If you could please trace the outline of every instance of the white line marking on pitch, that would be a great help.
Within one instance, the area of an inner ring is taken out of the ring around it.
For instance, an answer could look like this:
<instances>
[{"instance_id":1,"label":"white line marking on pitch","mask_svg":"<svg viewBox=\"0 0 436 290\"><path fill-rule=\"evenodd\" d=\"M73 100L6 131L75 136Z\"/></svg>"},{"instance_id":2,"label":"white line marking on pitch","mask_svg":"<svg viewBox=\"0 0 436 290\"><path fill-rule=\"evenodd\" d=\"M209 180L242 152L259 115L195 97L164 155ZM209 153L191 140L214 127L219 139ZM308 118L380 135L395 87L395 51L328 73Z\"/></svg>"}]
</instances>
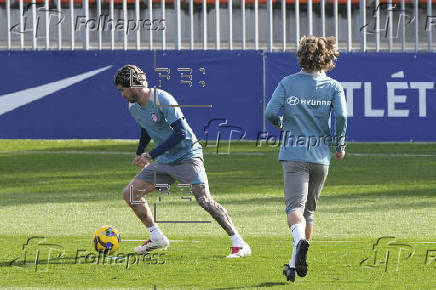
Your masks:
<instances>
[{"instance_id":1,"label":"white line marking on pitch","mask_svg":"<svg viewBox=\"0 0 436 290\"><path fill-rule=\"evenodd\" d=\"M132 152L116 151L81 151L77 150L75 151L71 150L65 151L53 151L33 150L25 151L27 150L19 151L12 151L0 151L0 154L86 154L90 155L94 154L111 155L132 155ZM347 153L348 156L365 157L402 157L436 157L436 154L425 154L403 153ZM210 152L204 152L205 155L214 155L221 156L232 155L261 156L269 154L277 154L277 152L247 152L242 151L238 152L230 152L229 154L221 153L218 154Z\"/></svg>"},{"instance_id":2,"label":"white line marking on pitch","mask_svg":"<svg viewBox=\"0 0 436 290\"><path fill-rule=\"evenodd\" d=\"M363 243L367 241L365 241L311 241L311 243Z\"/></svg>"},{"instance_id":3,"label":"white line marking on pitch","mask_svg":"<svg viewBox=\"0 0 436 290\"><path fill-rule=\"evenodd\" d=\"M403 153L347 153L346 155L362 157L378 156L385 157L436 157L436 154L421 154Z\"/></svg>"},{"instance_id":4,"label":"white line marking on pitch","mask_svg":"<svg viewBox=\"0 0 436 290\"><path fill-rule=\"evenodd\" d=\"M337 241L331 240L333 241L311 241L311 243L367 243L371 241ZM402 242L412 244L436 244L436 242L428 242L422 241L414 242L404 241L400 241Z\"/></svg>"},{"instance_id":5,"label":"white line marking on pitch","mask_svg":"<svg viewBox=\"0 0 436 290\"><path fill-rule=\"evenodd\" d=\"M121 154L130 155L134 154L132 152L112 151L50 151L32 150L30 151L0 151L0 153L4 153L25 154L102 154L117 155Z\"/></svg>"},{"instance_id":6,"label":"white line marking on pitch","mask_svg":"<svg viewBox=\"0 0 436 290\"><path fill-rule=\"evenodd\" d=\"M436 242L406 242L408 243L412 243L413 245L413 243L420 244L436 244Z\"/></svg>"},{"instance_id":7,"label":"white line marking on pitch","mask_svg":"<svg viewBox=\"0 0 436 290\"><path fill-rule=\"evenodd\" d=\"M78 150L74 151L70 150L66 151L52 151L46 150L48 151L38 150L31 150L27 151L23 150L24 151L0 151L0 154L86 154L90 155L94 154L113 155L130 155L135 154L131 152L117 151L80 151ZM216 155L220 156L233 155L241 155L258 156L262 156L269 153L277 153L275 152L234 152L229 154L221 153L218 154L209 152L204 152L205 155Z\"/></svg>"},{"instance_id":8,"label":"white line marking on pitch","mask_svg":"<svg viewBox=\"0 0 436 290\"><path fill-rule=\"evenodd\" d=\"M199 243L201 242L199 241L193 241L177 240L170 240L170 242L182 242L180 243L184 242ZM122 240L122 242L144 242L144 240Z\"/></svg>"}]
</instances>

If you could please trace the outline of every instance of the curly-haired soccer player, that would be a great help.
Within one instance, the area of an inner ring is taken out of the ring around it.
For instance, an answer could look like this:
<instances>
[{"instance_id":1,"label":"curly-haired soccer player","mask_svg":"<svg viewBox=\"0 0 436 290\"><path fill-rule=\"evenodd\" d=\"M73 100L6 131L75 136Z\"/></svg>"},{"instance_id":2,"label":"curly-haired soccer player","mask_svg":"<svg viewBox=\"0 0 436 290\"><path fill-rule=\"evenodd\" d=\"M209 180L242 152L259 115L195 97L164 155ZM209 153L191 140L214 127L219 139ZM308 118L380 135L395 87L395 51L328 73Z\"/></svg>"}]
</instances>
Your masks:
<instances>
[{"instance_id":1,"label":"curly-haired soccer player","mask_svg":"<svg viewBox=\"0 0 436 290\"><path fill-rule=\"evenodd\" d=\"M284 180L284 191L287 219L293 239L292 257L289 263L285 265L283 272L288 281L295 282L295 271L301 278L307 275L307 254L313 231L313 222L316 205L328 173L332 145L336 147L336 160L342 160L345 155L345 135L347 124L346 102L342 86L335 80L326 76L325 72L334 68L336 60L339 54L336 49L336 41L334 37L326 38L322 37L306 36L301 38L297 54L301 71L282 78L266 108L266 117L273 125L282 130L283 135L279 158L282 164ZM330 119L332 110L335 116L335 136L331 138L330 127ZM279 116L279 109L283 109L283 116Z\"/></svg>"},{"instance_id":2,"label":"curly-haired soccer player","mask_svg":"<svg viewBox=\"0 0 436 290\"><path fill-rule=\"evenodd\" d=\"M235 258L251 255L251 249L238 233L230 217L225 209L213 199L209 191L208 180L204 167L202 149L176 101L173 96L163 90L149 88L144 74L141 69L133 65L125 65L116 72L114 79L115 84L123 97L129 101L129 112L141 128L141 136L136 155L133 161L138 167L143 168L131 181L125 188L123 192L123 198L146 227L152 237L134 250L139 254L162 248L166 248L169 244L169 240L154 222L150 209L143 196L154 190L157 184L164 184L171 185L176 180L184 184L189 184L192 192L200 206L206 210L221 226L230 237L232 244L232 252L226 257ZM152 138L156 147L151 152L143 152Z\"/></svg>"}]
</instances>

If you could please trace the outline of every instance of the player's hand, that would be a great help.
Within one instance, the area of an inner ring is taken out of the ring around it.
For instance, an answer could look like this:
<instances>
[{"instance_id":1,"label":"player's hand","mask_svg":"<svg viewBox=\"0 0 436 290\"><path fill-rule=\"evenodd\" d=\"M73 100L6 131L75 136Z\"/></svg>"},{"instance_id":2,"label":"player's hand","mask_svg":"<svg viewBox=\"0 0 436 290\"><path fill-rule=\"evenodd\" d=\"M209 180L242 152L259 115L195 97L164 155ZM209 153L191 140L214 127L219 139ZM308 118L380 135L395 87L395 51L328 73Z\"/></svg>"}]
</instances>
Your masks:
<instances>
[{"instance_id":1,"label":"player's hand","mask_svg":"<svg viewBox=\"0 0 436 290\"><path fill-rule=\"evenodd\" d=\"M345 151L339 151L341 152L336 152L336 160L343 160L345 156Z\"/></svg>"},{"instance_id":2,"label":"player's hand","mask_svg":"<svg viewBox=\"0 0 436 290\"><path fill-rule=\"evenodd\" d=\"M144 162L141 158L141 155L136 155L136 157L132 160L132 164L135 164L137 167L142 168L143 168L148 165L148 164Z\"/></svg>"},{"instance_id":3,"label":"player's hand","mask_svg":"<svg viewBox=\"0 0 436 290\"><path fill-rule=\"evenodd\" d=\"M151 163L153 158L151 156L148 152L144 152L146 153L141 154L140 159L141 157L141 161L147 164L147 165Z\"/></svg>"}]
</instances>

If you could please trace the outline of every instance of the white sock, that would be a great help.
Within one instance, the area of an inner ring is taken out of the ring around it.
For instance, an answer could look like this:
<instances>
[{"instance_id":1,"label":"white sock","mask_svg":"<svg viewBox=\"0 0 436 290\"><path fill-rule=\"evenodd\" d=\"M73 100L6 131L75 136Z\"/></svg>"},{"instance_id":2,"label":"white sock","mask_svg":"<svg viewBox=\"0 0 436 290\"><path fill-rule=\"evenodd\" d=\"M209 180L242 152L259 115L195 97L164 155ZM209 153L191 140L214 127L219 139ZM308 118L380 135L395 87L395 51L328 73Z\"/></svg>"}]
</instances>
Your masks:
<instances>
[{"instance_id":1,"label":"white sock","mask_svg":"<svg viewBox=\"0 0 436 290\"><path fill-rule=\"evenodd\" d=\"M151 236L151 240L162 240L164 236L162 232L160 230L157 224L155 224L151 227L148 227L147 229L149 232Z\"/></svg>"},{"instance_id":2,"label":"white sock","mask_svg":"<svg viewBox=\"0 0 436 290\"><path fill-rule=\"evenodd\" d=\"M305 224L301 223L297 224L295 224L290 227L290 230L293 237L294 243L295 247L301 239L306 239L305 232Z\"/></svg>"},{"instance_id":3,"label":"white sock","mask_svg":"<svg viewBox=\"0 0 436 290\"><path fill-rule=\"evenodd\" d=\"M296 244L294 243L292 252L292 256L290 260L289 265L291 268L295 268L295 260L296 248Z\"/></svg>"},{"instance_id":4,"label":"white sock","mask_svg":"<svg viewBox=\"0 0 436 290\"><path fill-rule=\"evenodd\" d=\"M301 223L299 224L295 224L290 227L290 230L293 237L293 245L292 256L290 260L289 265L291 268L295 268L295 262L296 246L301 239L306 239L305 234L305 224Z\"/></svg>"},{"instance_id":5,"label":"white sock","mask_svg":"<svg viewBox=\"0 0 436 290\"><path fill-rule=\"evenodd\" d=\"M233 234L235 235L230 236L230 238L232 242L232 247L242 247L245 243L241 236L237 233Z\"/></svg>"}]
</instances>

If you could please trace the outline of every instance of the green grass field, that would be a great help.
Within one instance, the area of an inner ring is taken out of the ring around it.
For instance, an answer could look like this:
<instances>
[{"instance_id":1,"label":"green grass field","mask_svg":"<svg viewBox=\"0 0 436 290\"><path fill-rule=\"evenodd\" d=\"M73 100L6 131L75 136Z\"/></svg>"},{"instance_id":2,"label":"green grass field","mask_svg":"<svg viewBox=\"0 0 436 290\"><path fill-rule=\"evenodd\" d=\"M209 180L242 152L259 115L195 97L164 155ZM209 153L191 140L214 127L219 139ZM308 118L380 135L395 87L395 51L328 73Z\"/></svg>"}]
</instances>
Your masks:
<instances>
[{"instance_id":1,"label":"green grass field","mask_svg":"<svg viewBox=\"0 0 436 290\"><path fill-rule=\"evenodd\" d=\"M258 146L250 142L231 144L230 154L215 154L215 148L206 148L205 163L212 194L230 213L235 224L252 249L252 256L236 260L224 259L230 250L231 242L216 222L199 224L161 223L160 227L172 242L169 248L145 259L130 254L128 266L127 260L93 259L94 252L91 240L94 231L103 225L112 224L120 231L123 239L118 253L126 255L133 252L135 246L148 237L145 229L121 198L121 190L139 170L130 163L138 143L131 141L88 141L0 140L0 287L64 287L176 289L239 289L243 288L356 289L436 289L436 146L432 144L350 144L344 162L333 161L315 218L315 233L308 255L309 273L305 278L298 278L295 283L286 282L282 272L283 264L289 262L291 237L285 221L281 167L277 160L278 147ZM182 199L178 187L172 186L170 196L162 196L162 201L158 203L159 193L155 192L147 197L150 205L157 203L157 218L162 221L210 221L211 217L195 203ZM380 237L378 246L373 247ZM62 252L62 258L55 259ZM28 245L22 248L31 237Z\"/></svg>"}]
</instances>

